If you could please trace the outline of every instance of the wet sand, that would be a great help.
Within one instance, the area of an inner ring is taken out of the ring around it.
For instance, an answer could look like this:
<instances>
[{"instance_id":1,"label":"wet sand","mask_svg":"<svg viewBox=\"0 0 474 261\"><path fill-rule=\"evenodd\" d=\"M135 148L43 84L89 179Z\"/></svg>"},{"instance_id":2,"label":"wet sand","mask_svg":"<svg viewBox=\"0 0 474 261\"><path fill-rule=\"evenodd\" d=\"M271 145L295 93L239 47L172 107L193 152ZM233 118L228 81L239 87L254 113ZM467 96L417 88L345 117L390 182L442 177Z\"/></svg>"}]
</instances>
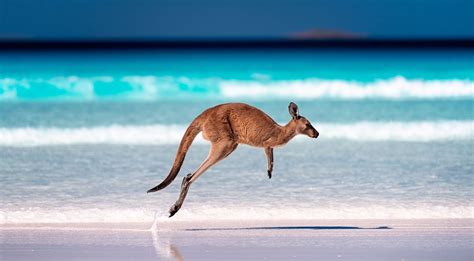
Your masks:
<instances>
[{"instance_id":1,"label":"wet sand","mask_svg":"<svg viewBox=\"0 0 474 261\"><path fill-rule=\"evenodd\" d=\"M141 223L127 224L111 224L107 223L95 224L30 224L2 225L0 230L2 243L0 248L2 260L266 260L447 260L474 260L474 219L394 220L345 220L263 221L204 221L176 222L171 219L158 222L154 225Z\"/></svg>"}]
</instances>

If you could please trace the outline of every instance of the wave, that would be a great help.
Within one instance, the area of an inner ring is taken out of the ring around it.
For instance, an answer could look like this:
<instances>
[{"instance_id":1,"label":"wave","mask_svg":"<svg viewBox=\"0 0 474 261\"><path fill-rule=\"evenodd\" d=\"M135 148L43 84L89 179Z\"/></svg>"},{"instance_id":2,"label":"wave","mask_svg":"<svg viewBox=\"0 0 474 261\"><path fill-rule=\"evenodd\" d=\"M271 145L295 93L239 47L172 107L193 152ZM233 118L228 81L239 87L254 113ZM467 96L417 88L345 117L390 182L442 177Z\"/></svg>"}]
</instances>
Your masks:
<instances>
[{"instance_id":1,"label":"wave","mask_svg":"<svg viewBox=\"0 0 474 261\"><path fill-rule=\"evenodd\" d=\"M359 99L374 98L397 99L419 99L452 98L461 98L463 97L472 98L474 94L474 83L470 81L456 80L408 80L403 77L397 77L387 80L379 80L367 83L353 81L310 79L286 81L267 82L257 82L227 81L222 83L221 88L222 92L225 97L235 98L246 97L252 98L267 97L287 98L289 97L308 100L324 98L341 99Z\"/></svg>"},{"instance_id":2,"label":"wave","mask_svg":"<svg viewBox=\"0 0 474 261\"><path fill-rule=\"evenodd\" d=\"M398 206L378 205L350 207L346 206L335 206L324 208L279 207L273 208L231 207L202 206L193 209L189 208L182 209L178 215L174 217L172 221L184 220L189 221L220 220L298 220L331 219L395 219L472 218L473 206L443 206L420 204L422 205L413 204L409 206ZM0 211L0 224L47 223L93 223L104 222L111 223L152 222L156 219L163 222L171 222L165 209L160 212L147 208L125 208L121 209L85 208L74 208L70 207L66 209L30 209L6 211Z\"/></svg>"},{"instance_id":3,"label":"wave","mask_svg":"<svg viewBox=\"0 0 474 261\"><path fill-rule=\"evenodd\" d=\"M116 126L101 127L79 128L17 128L13 129L4 128L0 129L0 146L32 146L55 145L92 144L134 144L138 145L155 144L174 144L179 143L185 130L185 126L173 125L128 126Z\"/></svg>"},{"instance_id":4,"label":"wave","mask_svg":"<svg viewBox=\"0 0 474 261\"><path fill-rule=\"evenodd\" d=\"M4 78L0 80L0 100L58 100L62 99L85 100L115 99L122 100L151 100L174 99L235 99L239 98L265 100L274 99L287 99L291 98L305 100L328 99L428 99L459 98L472 99L474 95L474 81L461 79L441 80L408 79L400 76L389 79L383 79L365 82L311 78L291 80L273 80L269 77L254 77L250 80L244 80L213 78L198 78L163 76L136 76L114 77L109 76L87 77L68 76L64 77L55 77L48 79L39 78L31 79L26 78L22 79Z\"/></svg>"},{"instance_id":5,"label":"wave","mask_svg":"<svg viewBox=\"0 0 474 261\"><path fill-rule=\"evenodd\" d=\"M104 127L74 128L0 128L0 146L37 146L60 145L89 144L119 144L146 145L179 144L187 126L179 125L159 125L137 126L125 126L115 125ZM322 123L315 126L320 133L320 140L333 139L343 139L361 141L404 141L415 142L447 140L461 140L472 139L474 132L474 121L427 121L423 122L359 122L348 124L336 124ZM195 142L204 143L203 138L199 135ZM304 137L297 136L296 141L303 141Z\"/></svg>"}]
</instances>

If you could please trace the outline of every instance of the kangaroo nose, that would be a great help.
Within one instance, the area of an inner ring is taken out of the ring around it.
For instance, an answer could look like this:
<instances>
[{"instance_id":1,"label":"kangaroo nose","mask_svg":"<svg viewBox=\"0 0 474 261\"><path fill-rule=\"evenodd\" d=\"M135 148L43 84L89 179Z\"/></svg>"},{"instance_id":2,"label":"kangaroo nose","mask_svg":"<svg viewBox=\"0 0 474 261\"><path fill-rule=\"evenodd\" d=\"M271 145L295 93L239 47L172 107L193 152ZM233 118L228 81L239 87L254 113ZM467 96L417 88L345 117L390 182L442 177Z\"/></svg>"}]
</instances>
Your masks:
<instances>
[{"instance_id":1,"label":"kangaroo nose","mask_svg":"<svg viewBox=\"0 0 474 261\"><path fill-rule=\"evenodd\" d=\"M315 138L315 139L319 136L319 132L315 132L315 134L313 138Z\"/></svg>"}]
</instances>

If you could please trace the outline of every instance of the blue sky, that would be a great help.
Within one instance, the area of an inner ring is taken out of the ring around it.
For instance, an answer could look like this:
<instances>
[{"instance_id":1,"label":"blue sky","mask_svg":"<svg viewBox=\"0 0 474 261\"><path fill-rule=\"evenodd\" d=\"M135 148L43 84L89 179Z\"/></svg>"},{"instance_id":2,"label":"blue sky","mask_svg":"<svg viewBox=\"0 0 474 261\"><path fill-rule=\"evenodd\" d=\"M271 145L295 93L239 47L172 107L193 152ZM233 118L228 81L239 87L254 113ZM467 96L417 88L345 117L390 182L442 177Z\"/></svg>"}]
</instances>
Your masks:
<instances>
[{"instance_id":1,"label":"blue sky","mask_svg":"<svg viewBox=\"0 0 474 261\"><path fill-rule=\"evenodd\" d=\"M29 39L86 39L109 38L142 39L200 38L256 38L291 37L298 33L316 30L320 31L343 32L371 38L409 39L414 38L474 38L474 0L39 0L0 0L0 38Z\"/></svg>"}]
</instances>

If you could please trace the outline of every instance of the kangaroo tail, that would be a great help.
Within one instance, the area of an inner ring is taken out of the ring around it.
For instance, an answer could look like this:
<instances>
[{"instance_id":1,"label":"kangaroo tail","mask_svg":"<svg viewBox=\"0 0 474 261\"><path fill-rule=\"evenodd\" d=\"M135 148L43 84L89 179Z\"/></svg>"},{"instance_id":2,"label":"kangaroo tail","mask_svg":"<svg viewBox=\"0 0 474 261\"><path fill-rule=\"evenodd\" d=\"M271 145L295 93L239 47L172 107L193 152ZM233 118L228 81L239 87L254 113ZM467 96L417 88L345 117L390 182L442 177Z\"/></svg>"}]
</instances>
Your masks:
<instances>
[{"instance_id":1,"label":"kangaroo tail","mask_svg":"<svg viewBox=\"0 0 474 261\"><path fill-rule=\"evenodd\" d=\"M160 190L168 186L176 177L179 172L185 158L187 152L193 141L199 132L201 132L201 124L199 118L196 118L189 126L186 131L180 143L174 163L170 172L168 176L158 185L154 187L147 191L147 193L155 192Z\"/></svg>"}]
</instances>

